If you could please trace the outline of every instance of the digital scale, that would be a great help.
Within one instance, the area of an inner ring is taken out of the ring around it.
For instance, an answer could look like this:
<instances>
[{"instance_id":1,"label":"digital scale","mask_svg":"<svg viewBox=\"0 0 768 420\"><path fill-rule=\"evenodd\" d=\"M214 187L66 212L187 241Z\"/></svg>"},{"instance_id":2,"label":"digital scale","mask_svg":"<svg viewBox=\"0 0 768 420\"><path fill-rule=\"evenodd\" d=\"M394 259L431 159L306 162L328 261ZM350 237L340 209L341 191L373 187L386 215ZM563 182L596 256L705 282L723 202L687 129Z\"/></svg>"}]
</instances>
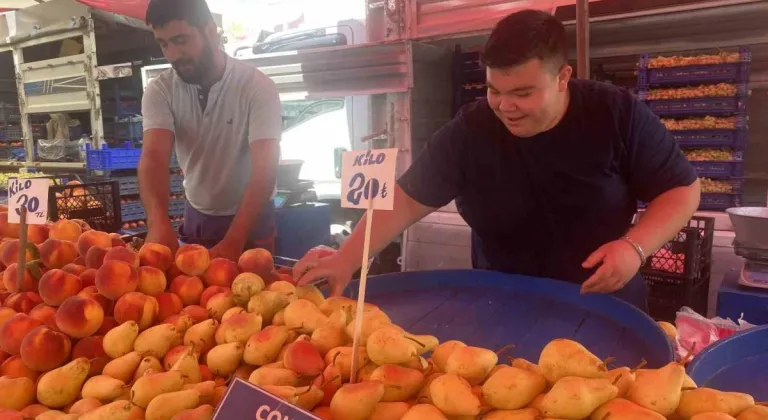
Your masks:
<instances>
[{"instance_id":1,"label":"digital scale","mask_svg":"<svg viewBox=\"0 0 768 420\"><path fill-rule=\"evenodd\" d=\"M745 263L741 270L738 283L744 286L764 289L768 289L768 208L759 207L728 208L727 212L734 227L735 237L733 244L735 254L744 258Z\"/></svg>"},{"instance_id":2,"label":"digital scale","mask_svg":"<svg viewBox=\"0 0 768 420\"><path fill-rule=\"evenodd\" d=\"M276 209L279 209L293 205L311 203L317 201L317 195L314 189L314 181L307 181L301 180L291 186L286 186L280 185L274 199L274 204Z\"/></svg>"}]
</instances>

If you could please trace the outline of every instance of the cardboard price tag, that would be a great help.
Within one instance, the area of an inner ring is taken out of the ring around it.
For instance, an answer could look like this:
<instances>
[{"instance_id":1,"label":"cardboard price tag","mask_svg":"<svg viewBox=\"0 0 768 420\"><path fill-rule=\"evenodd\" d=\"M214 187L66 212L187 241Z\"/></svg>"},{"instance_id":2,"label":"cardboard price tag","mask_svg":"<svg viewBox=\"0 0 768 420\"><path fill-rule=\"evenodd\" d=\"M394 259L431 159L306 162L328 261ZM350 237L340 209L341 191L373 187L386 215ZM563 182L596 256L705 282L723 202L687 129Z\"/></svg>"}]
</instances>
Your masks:
<instances>
[{"instance_id":1,"label":"cardboard price tag","mask_svg":"<svg viewBox=\"0 0 768 420\"><path fill-rule=\"evenodd\" d=\"M9 197L8 202L9 210L8 219L9 223L20 223L21 209L26 207L27 213L27 224L44 224L47 222L48 202L48 196L50 184L50 180L46 178L34 179L10 178L8 181L8 187Z\"/></svg>"},{"instance_id":2,"label":"cardboard price tag","mask_svg":"<svg viewBox=\"0 0 768 420\"><path fill-rule=\"evenodd\" d=\"M394 202L395 170L398 148L374 150L345 152L342 156L342 207L349 208L358 208L380 210L392 210Z\"/></svg>"},{"instance_id":3,"label":"cardboard price tag","mask_svg":"<svg viewBox=\"0 0 768 420\"><path fill-rule=\"evenodd\" d=\"M321 420L320 418L304 410L290 404L263 390L239 378L235 378L230 386L213 418L215 420L253 419L258 420Z\"/></svg>"}]
</instances>

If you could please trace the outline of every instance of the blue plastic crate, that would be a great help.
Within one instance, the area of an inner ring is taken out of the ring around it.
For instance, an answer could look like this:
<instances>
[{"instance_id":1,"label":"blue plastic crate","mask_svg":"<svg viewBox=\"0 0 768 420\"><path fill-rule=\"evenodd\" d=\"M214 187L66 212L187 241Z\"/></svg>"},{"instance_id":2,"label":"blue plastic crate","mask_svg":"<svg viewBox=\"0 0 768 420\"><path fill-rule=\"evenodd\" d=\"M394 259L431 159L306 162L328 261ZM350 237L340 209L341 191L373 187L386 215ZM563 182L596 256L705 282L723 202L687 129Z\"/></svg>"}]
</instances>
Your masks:
<instances>
[{"instance_id":1,"label":"blue plastic crate","mask_svg":"<svg viewBox=\"0 0 768 420\"><path fill-rule=\"evenodd\" d=\"M641 56L638 71L638 87L661 86L667 86L726 82L739 83L748 83L751 59L751 54L748 47L742 47L739 51L739 62L731 63L655 68L647 68L652 57L647 54Z\"/></svg>"},{"instance_id":2,"label":"blue plastic crate","mask_svg":"<svg viewBox=\"0 0 768 420\"><path fill-rule=\"evenodd\" d=\"M186 204L186 199L175 199L170 201L168 215L171 216L183 216Z\"/></svg>"},{"instance_id":3,"label":"blue plastic crate","mask_svg":"<svg viewBox=\"0 0 768 420\"><path fill-rule=\"evenodd\" d=\"M693 130L671 131L673 137L681 148L695 148L718 147L724 147L729 148L735 151L742 151L746 148L747 140L747 134L746 129L737 129L735 130Z\"/></svg>"},{"instance_id":4,"label":"blue plastic crate","mask_svg":"<svg viewBox=\"0 0 768 420\"><path fill-rule=\"evenodd\" d=\"M0 141L14 141L19 140L23 137L22 135L22 131L20 126L2 126L0 129Z\"/></svg>"},{"instance_id":5,"label":"blue plastic crate","mask_svg":"<svg viewBox=\"0 0 768 420\"><path fill-rule=\"evenodd\" d=\"M734 97L698 98L675 100L656 100L646 101L652 112L660 116L698 116L702 115L717 116L729 116L745 112L746 108L746 96L738 96Z\"/></svg>"},{"instance_id":6,"label":"blue plastic crate","mask_svg":"<svg viewBox=\"0 0 768 420\"><path fill-rule=\"evenodd\" d=\"M699 210L724 210L733 207L739 207L742 205L743 187L743 179L734 179L729 181L732 186L732 191L729 193L701 193L701 198Z\"/></svg>"},{"instance_id":7,"label":"blue plastic crate","mask_svg":"<svg viewBox=\"0 0 768 420\"><path fill-rule=\"evenodd\" d=\"M128 222L146 219L146 213L141 202L137 201L133 202L121 204L121 208L122 222Z\"/></svg>"},{"instance_id":8,"label":"blue plastic crate","mask_svg":"<svg viewBox=\"0 0 768 420\"><path fill-rule=\"evenodd\" d=\"M727 161L691 161L692 166L696 169L698 176L715 179L721 179L740 178L744 176L744 169L743 152L733 152L733 160Z\"/></svg>"},{"instance_id":9,"label":"blue plastic crate","mask_svg":"<svg viewBox=\"0 0 768 420\"><path fill-rule=\"evenodd\" d=\"M126 148L116 148L110 149L107 145L103 145L102 149L91 149L90 145L86 145L87 168L91 170L107 170L130 169L135 169L138 165L142 149L130 147L130 143L126 143Z\"/></svg>"}]
</instances>

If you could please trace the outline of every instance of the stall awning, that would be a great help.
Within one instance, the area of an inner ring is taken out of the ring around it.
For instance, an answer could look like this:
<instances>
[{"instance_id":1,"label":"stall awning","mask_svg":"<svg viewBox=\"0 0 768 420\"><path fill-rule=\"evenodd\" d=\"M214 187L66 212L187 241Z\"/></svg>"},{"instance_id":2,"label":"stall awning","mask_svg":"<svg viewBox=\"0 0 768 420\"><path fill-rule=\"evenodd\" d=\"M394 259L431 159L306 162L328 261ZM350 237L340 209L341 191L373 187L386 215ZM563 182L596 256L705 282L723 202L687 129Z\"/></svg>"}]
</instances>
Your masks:
<instances>
[{"instance_id":1,"label":"stall awning","mask_svg":"<svg viewBox=\"0 0 768 420\"><path fill-rule=\"evenodd\" d=\"M149 0L77 0L81 3L94 8L139 19L144 20L146 10Z\"/></svg>"}]
</instances>

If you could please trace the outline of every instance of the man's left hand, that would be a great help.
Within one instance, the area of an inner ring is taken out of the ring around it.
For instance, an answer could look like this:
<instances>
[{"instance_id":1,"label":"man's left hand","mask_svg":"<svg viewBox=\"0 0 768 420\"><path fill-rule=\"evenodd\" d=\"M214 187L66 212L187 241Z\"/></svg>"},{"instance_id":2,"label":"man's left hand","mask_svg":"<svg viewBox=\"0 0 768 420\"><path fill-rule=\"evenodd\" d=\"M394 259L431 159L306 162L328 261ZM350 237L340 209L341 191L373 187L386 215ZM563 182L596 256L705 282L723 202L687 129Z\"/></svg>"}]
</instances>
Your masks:
<instances>
[{"instance_id":1,"label":"man's left hand","mask_svg":"<svg viewBox=\"0 0 768 420\"><path fill-rule=\"evenodd\" d=\"M641 265L640 257L632 245L624 240L617 240L604 245L591 254L583 264L584 268L590 269L600 265L594 274L582 284L581 293L612 293L624 287L638 271Z\"/></svg>"},{"instance_id":2,"label":"man's left hand","mask_svg":"<svg viewBox=\"0 0 768 420\"><path fill-rule=\"evenodd\" d=\"M243 242L238 240L225 237L225 238L210 250L210 254L211 258L224 258L232 261L237 262L242 253L245 246Z\"/></svg>"}]
</instances>

